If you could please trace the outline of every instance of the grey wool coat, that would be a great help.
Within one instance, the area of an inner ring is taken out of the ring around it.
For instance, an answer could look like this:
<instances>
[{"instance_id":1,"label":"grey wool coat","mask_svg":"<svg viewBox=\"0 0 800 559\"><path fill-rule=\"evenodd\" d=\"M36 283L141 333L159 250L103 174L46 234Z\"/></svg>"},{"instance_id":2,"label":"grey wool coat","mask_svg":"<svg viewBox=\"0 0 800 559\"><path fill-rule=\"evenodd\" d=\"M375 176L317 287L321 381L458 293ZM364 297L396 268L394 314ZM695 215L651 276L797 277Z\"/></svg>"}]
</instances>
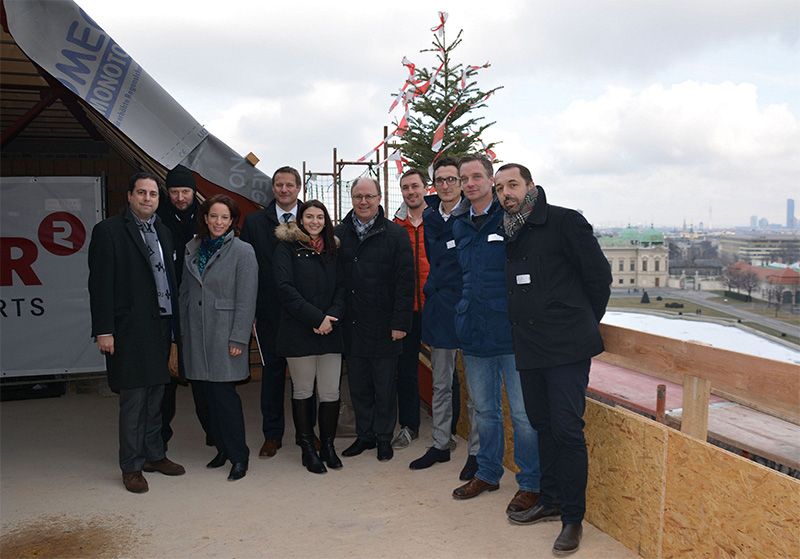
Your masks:
<instances>
[{"instance_id":1,"label":"grey wool coat","mask_svg":"<svg viewBox=\"0 0 800 559\"><path fill-rule=\"evenodd\" d=\"M232 231L227 234L222 246L209 260L201 277L198 268L198 255L201 239L197 236L187 243L179 296L181 332L186 377L191 380L219 382L232 382L247 378L249 374L249 362L248 349L255 313L258 282L258 266L252 246L235 237ZM228 346L232 343L237 344L244 350L238 357L230 357Z\"/></svg>"}]
</instances>

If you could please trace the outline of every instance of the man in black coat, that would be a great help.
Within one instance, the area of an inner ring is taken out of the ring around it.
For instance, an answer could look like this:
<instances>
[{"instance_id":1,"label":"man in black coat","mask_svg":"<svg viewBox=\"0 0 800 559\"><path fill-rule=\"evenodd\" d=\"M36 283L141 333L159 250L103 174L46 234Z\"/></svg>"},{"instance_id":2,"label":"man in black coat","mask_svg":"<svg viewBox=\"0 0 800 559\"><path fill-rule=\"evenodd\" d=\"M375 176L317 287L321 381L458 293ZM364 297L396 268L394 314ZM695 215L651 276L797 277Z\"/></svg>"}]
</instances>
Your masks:
<instances>
[{"instance_id":1,"label":"man in black coat","mask_svg":"<svg viewBox=\"0 0 800 559\"><path fill-rule=\"evenodd\" d=\"M277 289L274 278L273 255L278 242L275 236L275 228L281 223L287 223L296 220L301 182L299 172L294 168L286 166L276 170L272 177L273 201L262 211L251 213L246 217L240 238L253 246L259 266L259 283L256 310L256 330L263 360L261 392L262 429L265 440L259 452L260 457L273 457L281 447L285 428L284 399L287 360L276 353L276 341L280 320L280 305L277 301Z\"/></svg>"},{"instance_id":2,"label":"man in black coat","mask_svg":"<svg viewBox=\"0 0 800 559\"><path fill-rule=\"evenodd\" d=\"M197 211L199 206L196 196L196 183L193 173L186 167L179 165L167 173L165 184L168 196L158 207L157 213L162 222L171 231L175 249L175 267L177 286L180 286L183 269L186 243L193 238L197 230ZM166 386L162 406L162 428L161 432L165 448L173 433L171 422L176 412L176 393L179 382L186 383L174 377ZM196 385L192 384L192 392L197 416L204 431L207 446L215 446L209 435L208 405L204 398L201 390L195 389ZM182 352L178 346L178 354L180 377L184 376Z\"/></svg>"},{"instance_id":3,"label":"man in black coat","mask_svg":"<svg viewBox=\"0 0 800 559\"><path fill-rule=\"evenodd\" d=\"M496 191L505 211L503 224L506 232L508 303L516 361L520 374L526 410L531 424L538 433L541 468L541 496L537 506L508 516L511 521L522 525L561 518L562 529L552 549L557 555L577 551L581 539L588 471L588 459L583 430L583 418L591 358L604 350L598 327L610 295L611 271L588 222L576 211L548 204L543 187L534 185L529 169L519 164L505 164L495 174Z\"/></svg>"},{"instance_id":4,"label":"man in black coat","mask_svg":"<svg viewBox=\"0 0 800 559\"><path fill-rule=\"evenodd\" d=\"M412 251L408 235L402 227L385 218L380 202L380 187L374 179L361 177L350 186L353 208L334 231L341 241L339 257L343 268L346 297L346 318L344 326L344 350L352 402L356 418L357 440L341 454L350 457L377 446L377 459L384 461L393 458L391 441L397 417L397 359L402 350L402 341L411 327L413 303L414 273Z\"/></svg>"},{"instance_id":5,"label":"man in black coat","mask_svg":"<svg viewBox=\"0 0 800 559\"><path fill-rule=\"evenodd\" d=\"M143 493L149 489L142 472L158 471L166 475L182 475L184 468L166 458L161 433L161 407L165 385L171 380L167 369L170 346L177 337L177 306L174 261L175 253L170 232L155 214L159 201L158 179L150 173L143 172L133 175L128 186L128 209L121 215L106 219L94 227L89 248L89 286L92 323L92 334L96 339L99 350L105 354L110 388L119 394L119 459L124 485L130 492Z\"/></svg>"}]
</instances>

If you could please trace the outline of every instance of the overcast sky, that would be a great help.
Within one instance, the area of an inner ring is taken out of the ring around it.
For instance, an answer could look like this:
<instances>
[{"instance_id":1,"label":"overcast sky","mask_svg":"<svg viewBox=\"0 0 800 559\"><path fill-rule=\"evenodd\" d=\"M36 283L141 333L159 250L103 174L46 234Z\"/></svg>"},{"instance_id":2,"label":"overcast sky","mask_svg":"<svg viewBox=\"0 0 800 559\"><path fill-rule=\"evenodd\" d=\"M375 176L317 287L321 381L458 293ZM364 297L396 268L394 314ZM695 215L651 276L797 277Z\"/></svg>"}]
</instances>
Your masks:
<instances>
[{"instance_id":1,"label":"overcast sky","mask_svg":"<svg viewBox=\"0 0 800 559\"><path fill-rule=\"evenodd\" d=\"M258 168L269 174L279 165L308 163L309 170L331 172L333 146L344 159L357 159L382 139L382 126L390 124L389 103L407 74L400 61L405 55L419 66L434 66L433 54L418 52L430 46L438 9L449 13L448 34L464 29L464 43L453 53L457 61L473 64L493 63L478 76L482 88L504 85L481 114L498 123L487 131L485 141L503 141L496 151L502 161L524 163L532 169L535 181L546 187L549 202L581 209L596 226L700 224L716 226L747 225L752 214L785 224L786 198L795 197L800 209L800 3L796 0L658 0L460 1L383 3L371 1L322 2L297 0L291 2L140 0L134 3L104 0L77 0L81 6L207 129L244 155L251 150L261 159Z\"/></svg>"}]
</instances>

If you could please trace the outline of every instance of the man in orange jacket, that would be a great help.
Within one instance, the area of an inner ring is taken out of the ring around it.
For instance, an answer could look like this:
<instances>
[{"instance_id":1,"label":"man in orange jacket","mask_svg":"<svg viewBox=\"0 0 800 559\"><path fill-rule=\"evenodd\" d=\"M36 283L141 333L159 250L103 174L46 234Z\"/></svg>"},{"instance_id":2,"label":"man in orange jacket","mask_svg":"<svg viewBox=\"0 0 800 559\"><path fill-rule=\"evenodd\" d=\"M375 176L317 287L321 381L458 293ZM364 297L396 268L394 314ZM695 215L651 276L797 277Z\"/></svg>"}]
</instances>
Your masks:
<instances>
[{"instance_id":1,"label":"man in orange jacket","mask_svg":"<svg viewBox=\"0 0 800 559\"><path fill-rule=\"evenodd\" d=\"M429 272L429 265L425 251L422 215L426 205L424 200L428 179L424 172L411 168L400 177L400 187L404 202L396 213L393 221L405 228L409 236L413 252L414 266L414 296L412 329L403 340L403 351L398 360L397 390L398 398L398 416L401 429L392 441L393 448L400 449L408 447L413 439L418 438L420 422L420 405L418 381L418 368L421 337L421 313L424 301L423 289Z\"/></svg>"}]
</instances>

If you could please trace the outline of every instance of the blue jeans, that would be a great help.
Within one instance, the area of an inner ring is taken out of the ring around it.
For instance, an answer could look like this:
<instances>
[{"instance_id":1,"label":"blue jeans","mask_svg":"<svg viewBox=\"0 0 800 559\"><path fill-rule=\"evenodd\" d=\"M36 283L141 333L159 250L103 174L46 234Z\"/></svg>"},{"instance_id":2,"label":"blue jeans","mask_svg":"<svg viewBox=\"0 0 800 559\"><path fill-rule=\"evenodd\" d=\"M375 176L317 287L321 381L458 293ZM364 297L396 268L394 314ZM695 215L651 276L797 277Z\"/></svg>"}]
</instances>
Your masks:
<instances>
[{"instance_id":1,"label":"blue jeans","mask_svg":"<svg viewBox=\"0 0 800 559\"><path fill-rule=\"evenodd\" d=\"M497 484L503 475L504 435L502 408L502 393L501 384L505 384L513 427L514 455L515 462L520 469L516 477L520 490L538 492L540 488L540 470L537 432L531 427L525 408L519 373L516 369L514 354L507 354L490 357L482 357L463 355L470 395L474 402L476 423L480 441L480 448L477 455L478 470L476 477L488 483Z\"/></svg>"}]
</instances>

